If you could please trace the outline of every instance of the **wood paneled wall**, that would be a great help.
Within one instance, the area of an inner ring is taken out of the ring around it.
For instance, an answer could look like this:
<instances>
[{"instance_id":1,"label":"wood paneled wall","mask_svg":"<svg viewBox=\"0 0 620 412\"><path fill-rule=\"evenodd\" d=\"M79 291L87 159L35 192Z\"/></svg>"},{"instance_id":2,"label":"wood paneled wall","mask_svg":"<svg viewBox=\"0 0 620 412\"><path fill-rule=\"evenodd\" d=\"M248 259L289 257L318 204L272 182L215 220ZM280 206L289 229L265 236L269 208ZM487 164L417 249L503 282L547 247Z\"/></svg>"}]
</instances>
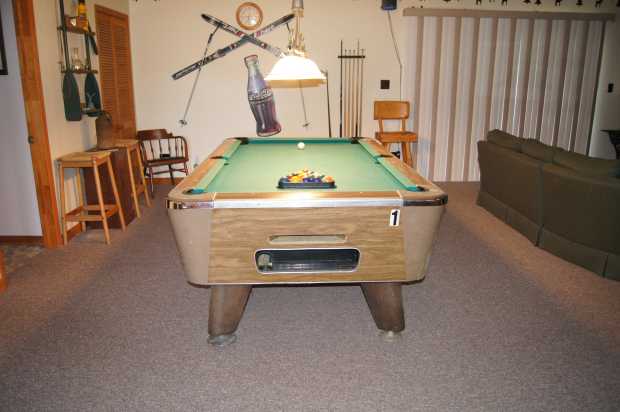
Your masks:
<instances>
[{"instance_id":1,"label":"wood paneled wall","mask_svg":"<svg viewBox=\"0 0 620 412\"><path fill-rule=\"evenodd\" d=\"M479 181L476 142L484 138L488 130L501 129L516 135L534 139L581 153L587 153L589 144L605 26L605 21L613 17L607 14L533 13L485 12L445 12L420 9L408 9L411 17L408 21L409 48L407 69L408 85L406 97L412 101L411 129L418 132L417 165L421 174L435 181Z\"/></svg>"}]
</instances>

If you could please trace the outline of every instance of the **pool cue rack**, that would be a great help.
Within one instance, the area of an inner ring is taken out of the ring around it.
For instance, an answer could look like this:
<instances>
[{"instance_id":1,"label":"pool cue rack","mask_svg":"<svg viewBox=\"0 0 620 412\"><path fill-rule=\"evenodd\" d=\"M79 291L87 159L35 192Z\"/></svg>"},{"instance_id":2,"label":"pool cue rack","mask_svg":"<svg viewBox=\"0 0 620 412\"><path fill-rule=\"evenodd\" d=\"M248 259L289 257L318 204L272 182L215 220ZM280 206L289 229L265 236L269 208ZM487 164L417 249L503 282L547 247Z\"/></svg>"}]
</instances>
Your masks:
<instances>
[{"instance_id":1,"label":"pool cue rack","mask_svg":"<svg viewBox=\"0 0 620 412\"><path fill-rule=\"evenodd\" d=\"M340 112L339 137L360 137L362 126L363 102L363 86L365 50L361 48L358 40L356 49L344 49L343 41L341 39L340 46L340 53L338 57L340 61Z\"/></svg>"}]
</instances>

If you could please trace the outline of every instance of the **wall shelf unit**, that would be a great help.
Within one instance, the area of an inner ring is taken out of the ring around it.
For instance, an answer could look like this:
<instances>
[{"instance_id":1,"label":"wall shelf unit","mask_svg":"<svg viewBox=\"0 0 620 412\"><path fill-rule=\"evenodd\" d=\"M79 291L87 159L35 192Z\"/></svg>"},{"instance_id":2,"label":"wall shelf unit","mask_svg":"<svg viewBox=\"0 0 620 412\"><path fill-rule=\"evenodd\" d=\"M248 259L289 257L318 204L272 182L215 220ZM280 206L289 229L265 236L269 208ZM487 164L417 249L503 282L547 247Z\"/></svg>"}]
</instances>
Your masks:
<instances>
[{"instance_id":1,"label":"wall shelf unit","mask_svg":"<svg viewBox=\"0 0 620 412\"><path fill-rule=\"evenodd\" d=\"M77 74L86 74L90 73L94 74L98 74L98 71L96 70L84 69L70 69L68 70L64 69L60 71L63 73L68 73L66 72Z\"/></svg>"},{"instance_id":2,"label":"wall shelf unit","mask_svg":"<svg viewBox=\"0 0 620 412\"><path fill-rule=\"evenodd\" d=\"M61 71L63 75L63 98L65 106L65 116L67 121L82 121L82 114L91 117L96 117L102 114L101 101L97 80L95 76L99 71L92 69L90 54L91 48L96 55L98 52L95 38L96 34L91 30L87 18L76 16L65 15L64 0L58 0L61 18L61 22L57 29L61 34L62 48L64 55L64 62ZM78 56L78 49L74 47L74 54L71 61L69 54L68 34L83 36L84 40L85 60L84 64L75 64L76 60L81 60L81 56ZM84 80L84 95L81 96L74 76L75 74L87 76Z\"/></svg>"}]
</instances>

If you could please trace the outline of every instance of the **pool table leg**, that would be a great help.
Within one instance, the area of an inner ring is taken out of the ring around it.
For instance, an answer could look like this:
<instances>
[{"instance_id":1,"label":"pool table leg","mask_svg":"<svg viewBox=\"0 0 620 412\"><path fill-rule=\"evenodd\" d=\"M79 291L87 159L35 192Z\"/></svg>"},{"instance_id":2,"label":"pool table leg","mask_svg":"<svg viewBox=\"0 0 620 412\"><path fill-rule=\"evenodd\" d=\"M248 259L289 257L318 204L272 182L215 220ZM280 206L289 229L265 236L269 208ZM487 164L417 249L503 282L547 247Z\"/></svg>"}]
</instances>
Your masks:
<instances>
[{"instance_id":1,"label":"pool table leg","mask_svg":"<svg viewBox=\"0 0 620 412\"><path fill-rule=\"evenodd\" d=\"M405 328L404 317L404 313L402 301L401 283L361 283L361 287L370 310L376 325L381 331L385 332L384 337L388 340L397 336Z\"/></svg>"},{"instance_id":2,"label":"pool table leg","mask_svg":"<svg viewBox=\"0 0 620 412\"><path fill-rule=\"evenodd\" d=\"M225 346L232 343L236 340L235 332L242 316L252 287L251 285L213 285L211 289L208 330L210 343L216 346Z\"/></svg>"}]
</instances>

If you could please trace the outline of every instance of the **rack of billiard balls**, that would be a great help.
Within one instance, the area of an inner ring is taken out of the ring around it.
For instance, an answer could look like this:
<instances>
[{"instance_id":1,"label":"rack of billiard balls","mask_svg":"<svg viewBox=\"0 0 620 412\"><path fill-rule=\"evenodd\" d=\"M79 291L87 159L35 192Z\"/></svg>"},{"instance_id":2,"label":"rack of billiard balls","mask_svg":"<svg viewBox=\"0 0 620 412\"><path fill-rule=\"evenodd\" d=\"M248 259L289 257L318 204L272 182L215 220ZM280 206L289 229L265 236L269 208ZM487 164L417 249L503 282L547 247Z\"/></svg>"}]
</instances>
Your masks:
<instances>
[{"instance_id":1,"label":"rack of billiard balls","mask_svg":"<svg viewBox=\"0 0 620 412\"><path fill-rule=\"evenodd\" d=\"M278 188L285 189L314 189L335 188L335 180L330 176L307 169L302 169L298 171L290 173L278 180Z\"/></svg>"}]
</instances>

